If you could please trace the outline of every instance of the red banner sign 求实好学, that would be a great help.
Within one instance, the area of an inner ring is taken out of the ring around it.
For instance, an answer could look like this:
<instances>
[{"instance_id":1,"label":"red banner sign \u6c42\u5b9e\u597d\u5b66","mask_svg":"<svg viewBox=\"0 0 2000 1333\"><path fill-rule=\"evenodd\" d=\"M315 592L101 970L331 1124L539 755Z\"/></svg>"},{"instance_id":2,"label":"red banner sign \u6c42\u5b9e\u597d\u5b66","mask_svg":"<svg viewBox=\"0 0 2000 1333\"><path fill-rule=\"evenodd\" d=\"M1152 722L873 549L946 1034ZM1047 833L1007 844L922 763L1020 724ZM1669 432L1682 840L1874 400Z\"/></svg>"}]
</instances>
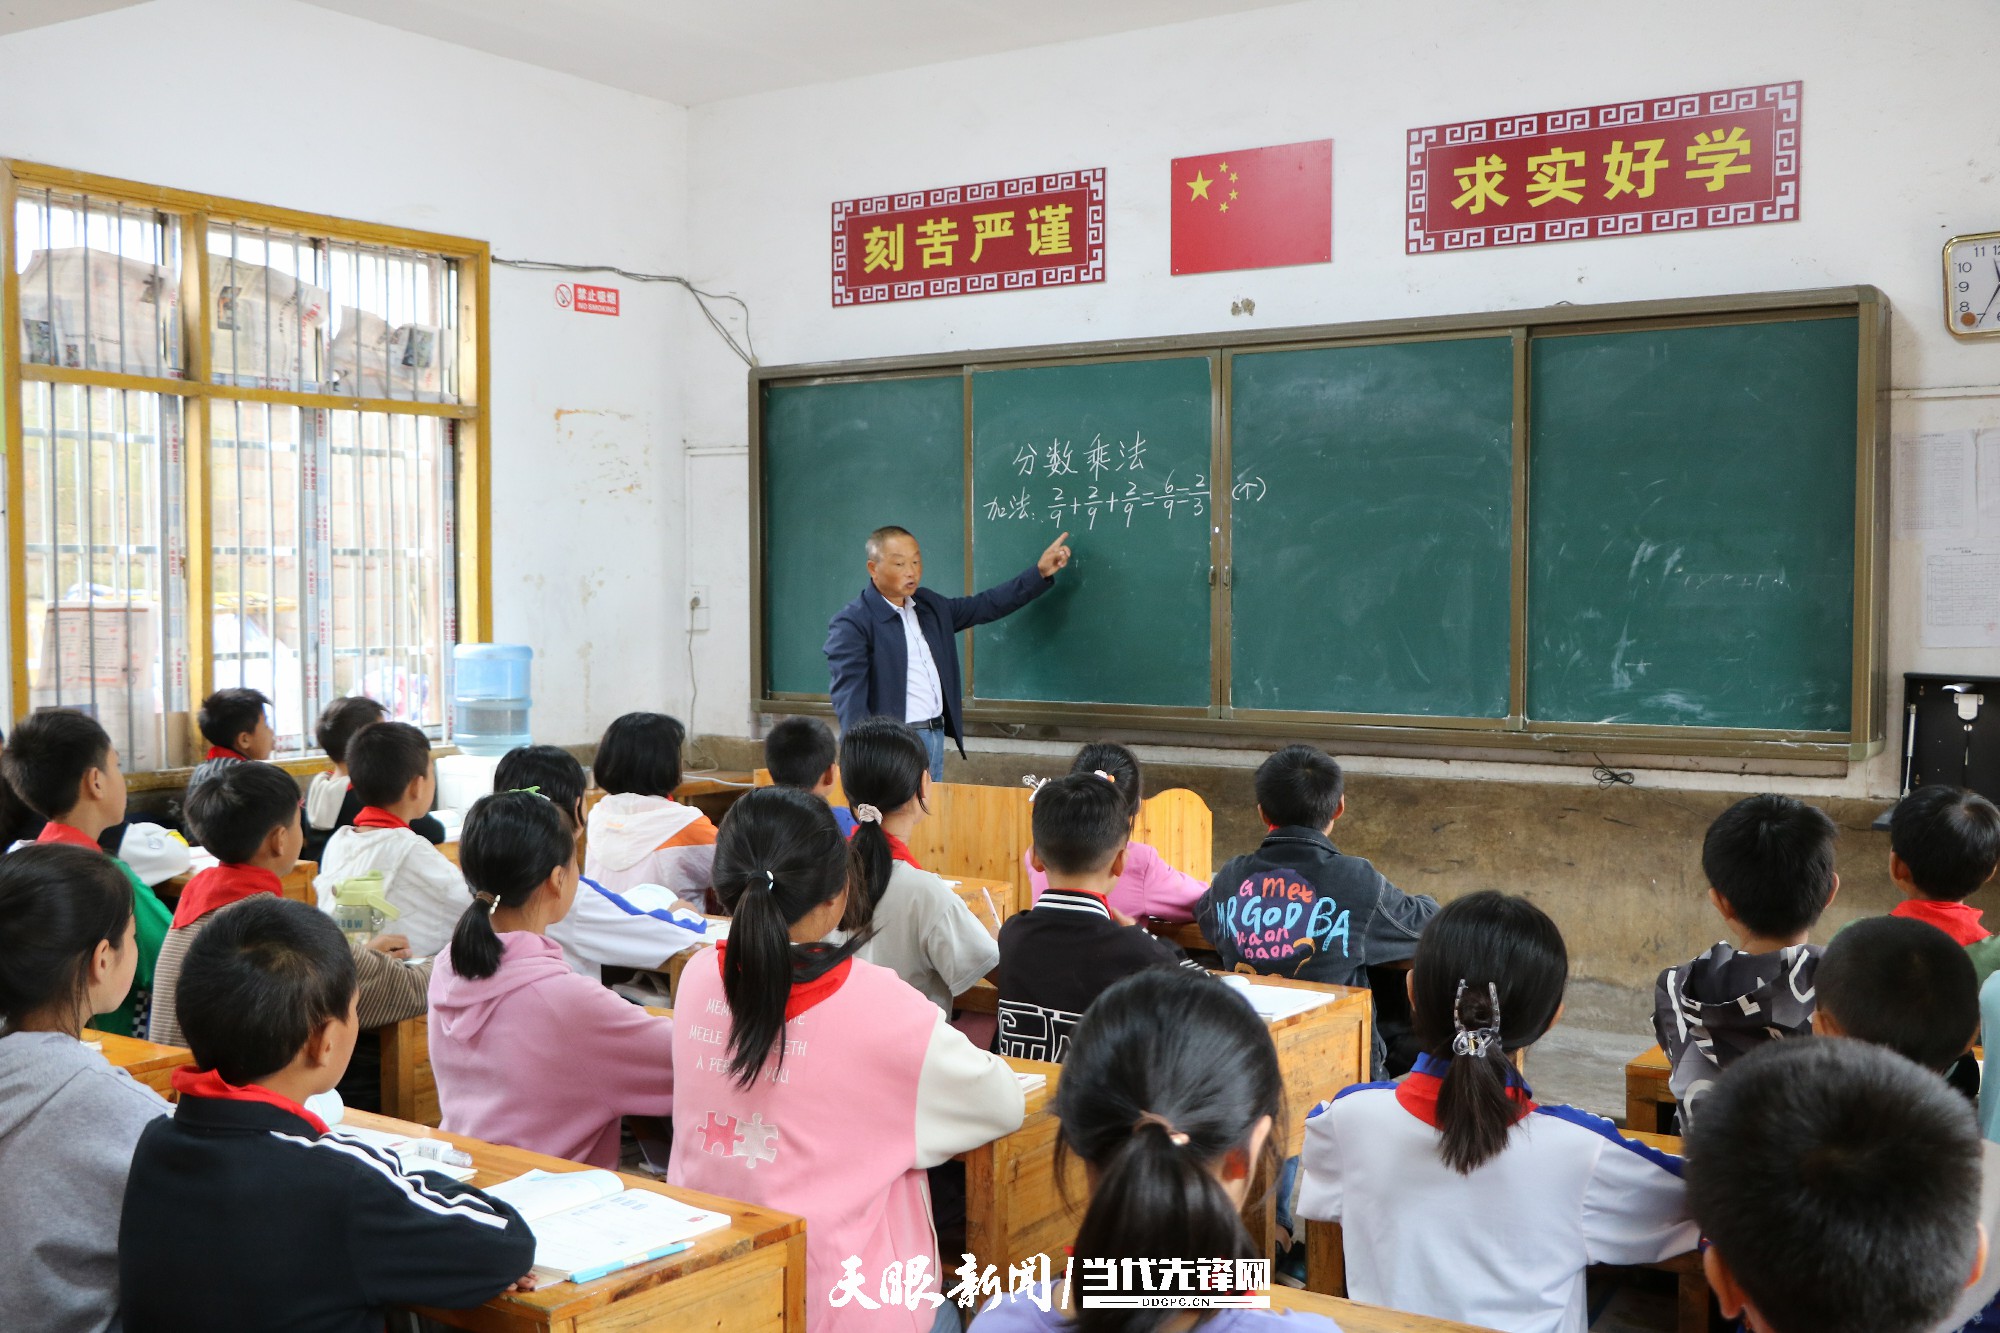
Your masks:
<instances>
[{"instance_id":1,"label":"red banner sign \u6c42\u5b9e\u597d\u5b66","mask_svg":"<svg viewBox=\"0 0 2000 1333\"><path fill-rule=\"evenodd\" d=\"M1412 129L1408 135L1406 251L1411 254L1797 220L1799 213L1799 142L1801 84L1797 81Z\"/></svg>"},{"instance_id":2,"label":"red banner sign \u6c42\u5b9e\u597d\u5b66","mask_svg":"<svg viewBox=\"0 0 2000 1333\"><path fill-rule=\"evenodd\" d=\"M835 202L832 212L832 304L841 306L1096 282L1104 280L1105 170L1095 168Z\"/></svg>"}]
</instances>

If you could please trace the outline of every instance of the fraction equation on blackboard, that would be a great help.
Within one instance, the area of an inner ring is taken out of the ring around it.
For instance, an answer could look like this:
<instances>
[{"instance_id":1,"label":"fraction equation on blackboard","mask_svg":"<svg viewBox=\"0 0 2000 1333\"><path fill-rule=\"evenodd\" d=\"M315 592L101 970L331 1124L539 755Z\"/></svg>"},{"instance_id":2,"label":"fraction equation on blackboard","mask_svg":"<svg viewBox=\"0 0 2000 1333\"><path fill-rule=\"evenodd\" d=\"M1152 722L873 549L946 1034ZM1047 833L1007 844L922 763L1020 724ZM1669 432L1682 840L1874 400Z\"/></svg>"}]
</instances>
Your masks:
<instances>
[{"instance_id":1,"label":"fraction equation on blackboard","mask_svg":"<svg viewBox=\"0 0 2000 1333\"><path fill-rule=\"evenodd\" d=\"M1190 482L1176 482L1179 469L1169 470L1157 484L1146 466L1149 445L1136 430L1130 440L1107 441L1097 434L1079 456L1073 440L1053 439L1045 446L1028 443L1017 446L1012 461L1017 478L1040 478L1051 483L1042 493L1025 484L1010 494L988 498L979 508L986 521L1066 522L1081 516L1085 529L1093 529L1099 515L1122 516L1128 529L1136 512L1155 508L1169 519L1184 511L1197 518L1208 513L1212 492L1206 473L1195 472ZM1263 500L1267 487L1261 476L1240 477L1230 489L1233 500L1254 503ZM1109 476L1116 473L1146 473L1144 478ZM1076 477L1075 482L1054 482L1063 477Z\"/></svg>"}]
</instances>

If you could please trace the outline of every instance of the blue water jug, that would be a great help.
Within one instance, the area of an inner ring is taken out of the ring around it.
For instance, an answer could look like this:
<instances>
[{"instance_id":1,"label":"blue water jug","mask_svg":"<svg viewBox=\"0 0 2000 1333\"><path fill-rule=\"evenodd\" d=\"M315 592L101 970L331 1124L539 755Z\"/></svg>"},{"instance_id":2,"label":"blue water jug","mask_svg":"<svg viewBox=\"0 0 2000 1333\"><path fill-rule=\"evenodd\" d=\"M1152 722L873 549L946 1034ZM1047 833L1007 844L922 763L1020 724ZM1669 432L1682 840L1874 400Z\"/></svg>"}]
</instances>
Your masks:
<instances>
[{"instance_id":1,"label":"blue water jug","mask_svg":"<svg viewBox=\"0 0 2000 1333\"><path fill-rule=\"evenodd\" d=\"M497 756L532 742L530 725L532 648L525 644L459 644L454 648L454 742L468 754Z\"/></svg>"}]
</instances>

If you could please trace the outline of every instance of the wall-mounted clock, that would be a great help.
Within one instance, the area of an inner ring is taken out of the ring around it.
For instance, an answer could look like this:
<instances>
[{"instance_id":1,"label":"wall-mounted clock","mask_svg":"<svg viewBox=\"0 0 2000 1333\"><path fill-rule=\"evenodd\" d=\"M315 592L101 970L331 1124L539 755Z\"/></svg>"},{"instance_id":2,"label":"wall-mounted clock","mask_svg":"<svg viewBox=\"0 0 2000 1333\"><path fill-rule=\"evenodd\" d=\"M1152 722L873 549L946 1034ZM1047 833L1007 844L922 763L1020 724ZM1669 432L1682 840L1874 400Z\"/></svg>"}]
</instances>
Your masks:
<instances>
[{"instance_id":1,"label":"wall-mounted clock","mask_svg":"<svg viewBox=\"0 0 2000 1333\"><path fill-rule=\"evenodd\" d=\"M1954 236L1943 247L1946 325L1953 334L1965 337L2000 337L2000 231Z\"/></svg>"}]
</instances>

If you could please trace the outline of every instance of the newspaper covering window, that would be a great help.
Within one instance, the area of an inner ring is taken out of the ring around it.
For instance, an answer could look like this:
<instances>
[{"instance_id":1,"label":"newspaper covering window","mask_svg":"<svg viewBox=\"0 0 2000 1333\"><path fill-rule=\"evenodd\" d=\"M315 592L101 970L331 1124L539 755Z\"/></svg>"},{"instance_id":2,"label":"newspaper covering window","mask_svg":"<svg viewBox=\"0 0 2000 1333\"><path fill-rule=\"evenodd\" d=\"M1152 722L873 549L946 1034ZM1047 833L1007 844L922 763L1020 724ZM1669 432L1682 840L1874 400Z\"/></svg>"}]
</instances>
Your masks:
<instances>
[{"instance_id":1,"label":"newspaper covering window","mask_svg":"<svg viewBox=\"0 0 2000 1333\"><path fill-rule=\"evenodd\" d=\"M179 374L165 362L171 329L177 326L179 293L174 277L157 264L84 248L34 251L20 277L21 355L27 363L140 375Z\"/></svg>"}]
</instances>

